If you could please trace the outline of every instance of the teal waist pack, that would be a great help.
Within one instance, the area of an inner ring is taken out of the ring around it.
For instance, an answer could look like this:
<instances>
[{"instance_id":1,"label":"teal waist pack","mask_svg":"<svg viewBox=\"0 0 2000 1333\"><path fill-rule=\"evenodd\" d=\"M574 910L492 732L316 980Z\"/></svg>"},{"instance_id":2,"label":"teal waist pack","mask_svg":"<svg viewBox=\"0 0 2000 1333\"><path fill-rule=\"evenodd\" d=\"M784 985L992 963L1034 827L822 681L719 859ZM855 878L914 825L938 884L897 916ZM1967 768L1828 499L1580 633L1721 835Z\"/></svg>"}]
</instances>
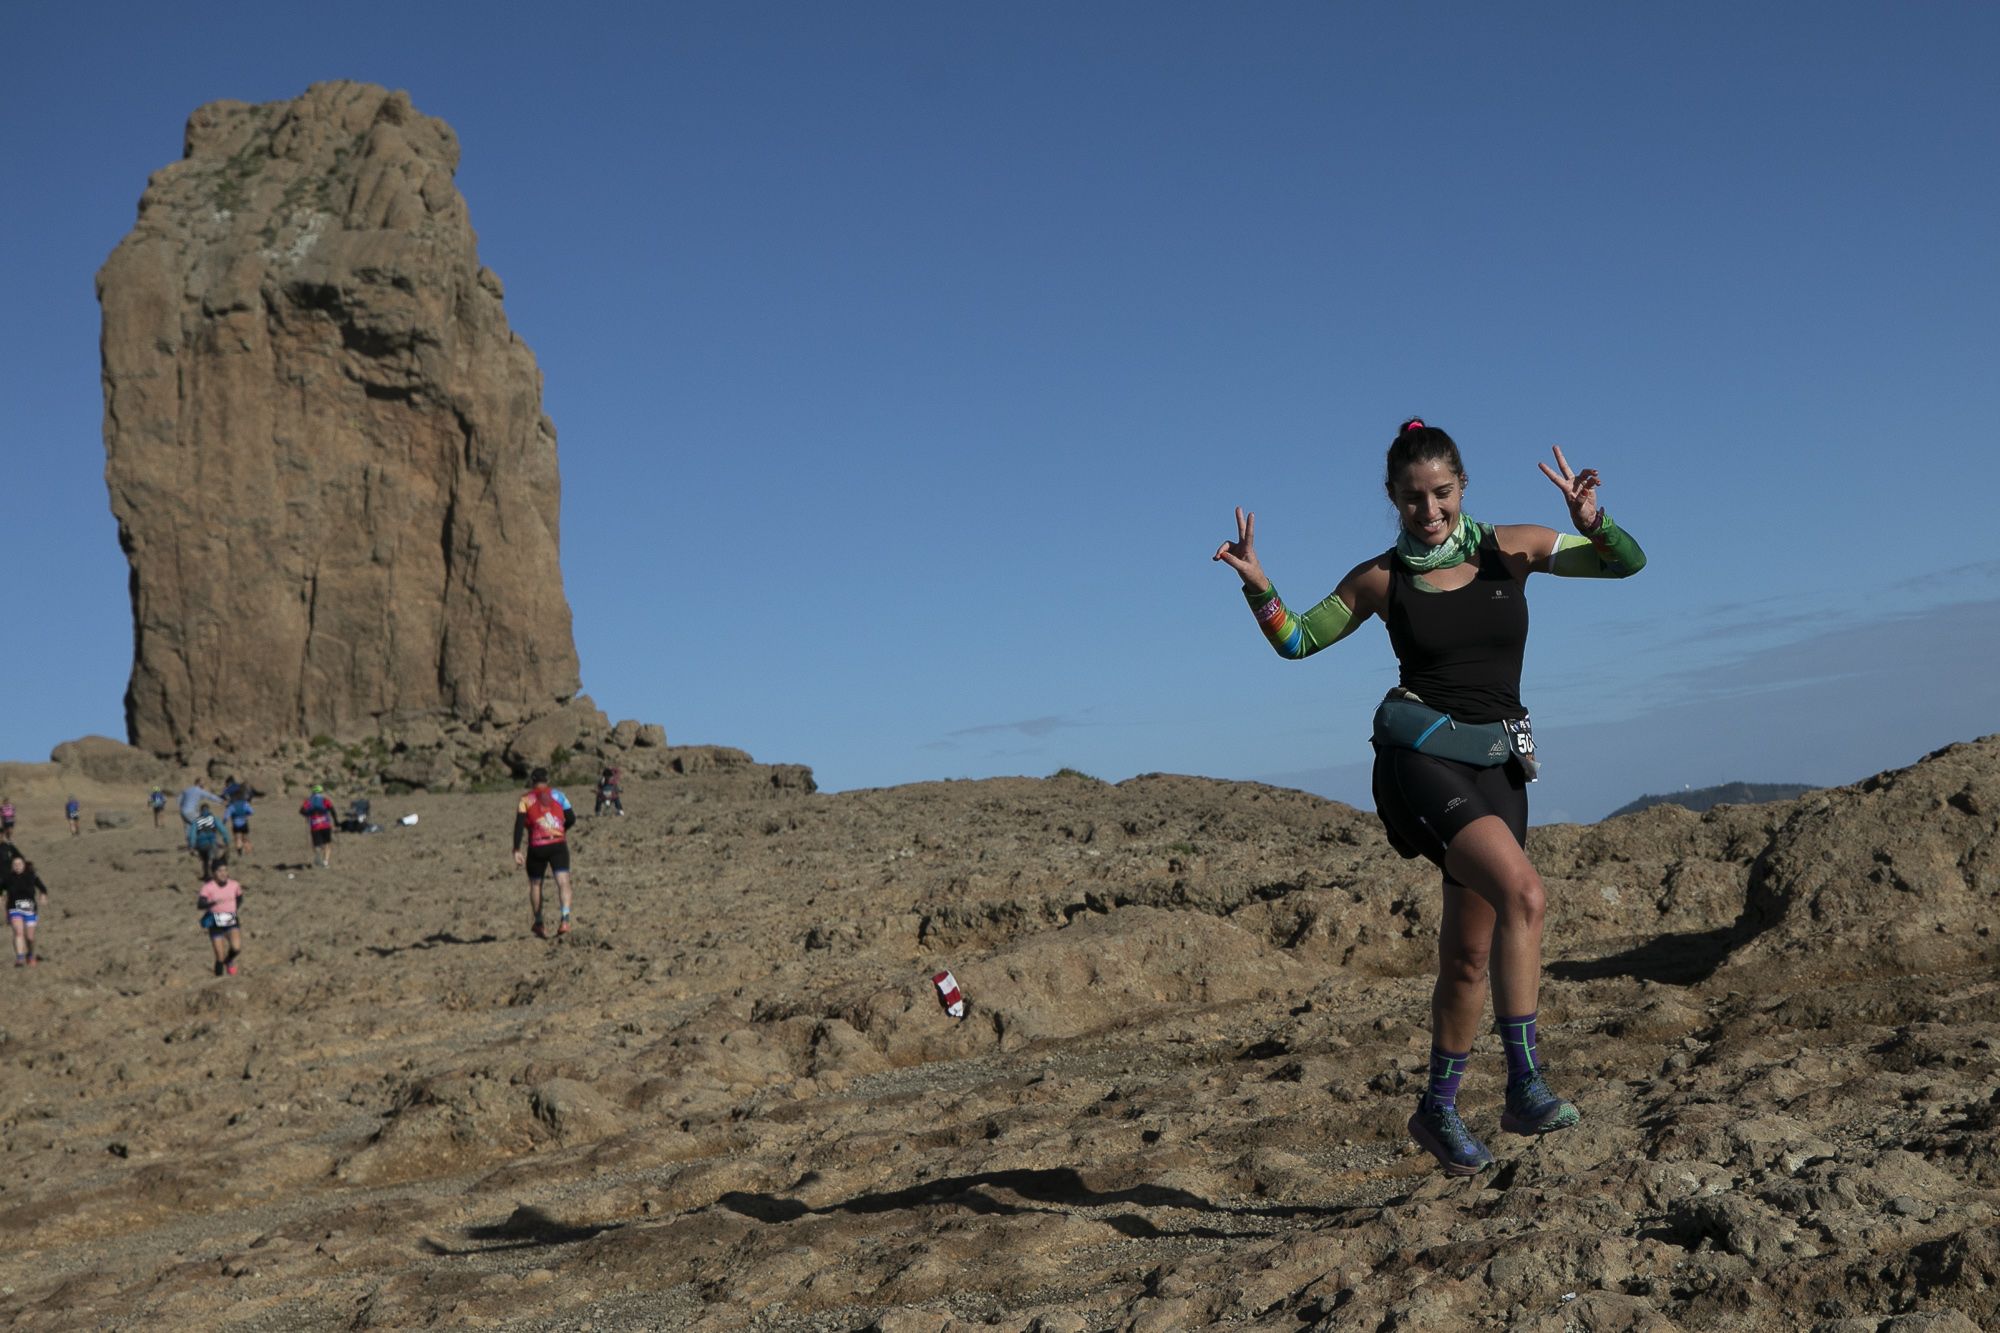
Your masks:
<instances>
[{"instance_id":1,"label":"teal waist pack","mask_svg":"<svg viewBox=\"0 0 2000 1333\"><path fill-rule=\"evenodd\" d=\"M1534 781L1539 772L1529 718L1481 724L1456 722L1449 715L1427 705L1417 696L1398 687L1390 691L1374 713L1372 738L1376 745L1410 750L1479 767L1494 767L1512 758L1519 762L1528 781Z\"/></svg>"}]
</instances>

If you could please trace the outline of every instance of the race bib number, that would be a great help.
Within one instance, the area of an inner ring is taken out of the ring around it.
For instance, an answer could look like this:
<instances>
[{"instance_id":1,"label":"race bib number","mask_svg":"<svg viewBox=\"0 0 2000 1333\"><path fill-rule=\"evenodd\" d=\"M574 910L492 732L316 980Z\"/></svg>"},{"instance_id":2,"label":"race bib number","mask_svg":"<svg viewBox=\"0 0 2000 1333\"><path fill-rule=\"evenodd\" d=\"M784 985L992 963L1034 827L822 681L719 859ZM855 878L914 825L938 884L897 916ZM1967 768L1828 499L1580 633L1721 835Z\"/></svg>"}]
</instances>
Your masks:
<instances>
[{"instance_id":1,"label":"race bib number","mask_svg":"<svg viewBox=\"0 0 2000 1333\"><path fill-rule=\"evenodd\" d=\"M1538 778L1539 765L1529 717L1516 720L1505 720L1501 723L1510 740L1514 757L1519 763L1527 780L1534 781Z\"/></svg>"},{"instance_id":2,"label":"race bib number","mask_svg":"<svg viewBox=\"0 0 2000 1333\"><path fill-rule=\"evenodd\" d=\"M220 911L216 911L211 914L211 928L218 929L225 929L234 927L237 923L236 913Z\"/></svg>"}]
</instances>

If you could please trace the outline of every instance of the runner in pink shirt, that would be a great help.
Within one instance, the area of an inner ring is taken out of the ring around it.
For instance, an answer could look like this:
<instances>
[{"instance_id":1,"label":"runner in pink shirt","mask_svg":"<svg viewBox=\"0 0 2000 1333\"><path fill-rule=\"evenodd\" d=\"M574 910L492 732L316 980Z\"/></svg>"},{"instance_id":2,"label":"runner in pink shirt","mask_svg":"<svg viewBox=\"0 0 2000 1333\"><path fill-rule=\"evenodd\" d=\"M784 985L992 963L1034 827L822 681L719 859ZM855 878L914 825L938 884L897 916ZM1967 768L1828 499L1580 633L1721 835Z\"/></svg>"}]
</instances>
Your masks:
<instances>
[{"instance_id":1,"label":"runner in pink shirt","mask_svg":"<svg viewBox=\"0 0 2000 1333\"><path fill-rule=\"evenodd\" d=\"M238 914L244 890L230 872L226 860L217 859L211 867L211 875L199 891L197 904L203 912L201 924L208 932L214 952L215 976L236 975L241 938Z\"/></svg>"}]
</instances>

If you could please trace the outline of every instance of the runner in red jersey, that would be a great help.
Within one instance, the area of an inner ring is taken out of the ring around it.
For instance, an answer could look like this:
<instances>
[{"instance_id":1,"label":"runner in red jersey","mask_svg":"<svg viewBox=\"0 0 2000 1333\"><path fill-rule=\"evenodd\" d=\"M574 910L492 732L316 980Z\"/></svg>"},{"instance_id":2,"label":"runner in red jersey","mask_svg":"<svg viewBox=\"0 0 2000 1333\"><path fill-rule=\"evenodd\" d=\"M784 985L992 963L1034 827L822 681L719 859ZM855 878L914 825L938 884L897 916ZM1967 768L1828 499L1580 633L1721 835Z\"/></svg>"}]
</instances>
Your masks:
<instances>
[{"instance_id":1,"label":"runner in red jersey","mask_svg":"<svg viewBox=\"0 0 2000 1333\"><path fill-rule=\"evenodd\" d=\"M568 934L571 928L572 896L567 831L575 822L575 813L566 795L551 786L547 769L535 769L531 775L532 788L519 800L513 835L513 854L516 864L526 868L533 921L531 931L538 937L547 938L542 909L542 885L545 875L553 870L559 899L560 916L556 935Z\"/></svg>"},{"instance_id":2,"label":"runner in red jersey","mask_svg":"<svg viewBox=\"0 0 2000 1333\"><path fill-rule=\"evenodd\" d=\"M301 802L300 813L307 820L316 868L330 867L330 849L336 817L334 807L321 785L316 784L309 795Z\"/></svg>"}]
</instances>

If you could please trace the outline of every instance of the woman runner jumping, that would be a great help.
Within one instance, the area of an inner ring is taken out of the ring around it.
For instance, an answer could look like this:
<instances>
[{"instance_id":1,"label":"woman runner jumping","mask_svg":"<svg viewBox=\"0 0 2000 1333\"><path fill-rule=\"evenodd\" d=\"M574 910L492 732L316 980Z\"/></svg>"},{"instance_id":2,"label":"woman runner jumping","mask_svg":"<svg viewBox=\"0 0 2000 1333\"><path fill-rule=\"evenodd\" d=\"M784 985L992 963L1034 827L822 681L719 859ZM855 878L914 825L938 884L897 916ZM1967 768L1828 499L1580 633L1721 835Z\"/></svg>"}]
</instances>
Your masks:
<instances>
[{"instance_id":1,"label":"woman runner jumping","mask_svg":"<svg viewBox=\"0 0 2000 1333\"><path fill-rule=\"evenodd\" d=\"M1428 1083L1408 1126L1411 1136L1453 1175L1473 1175L1494 1159L1457 1113L1456 1096L1475 1039L1489 978L1508 1072L1501 1128L1517 1134L1540 1134L1577 1124L1579 1111L1549 1088L1539 1058L1536 1026L1545 904L1543 883L1526 856L1527 794L1537 763L1519 683L1528 622L1524 583L1530 573L1622 579L1644 567L1645 555L1599 506L1595 470L1572 471L1560 448L1539 468L1562 493L1579 537L1536 525L1483 525L1462 511L1467 478L1456 444L1444 431L1413 418L1402 425L1388 452L1385 485L1402 529L1395 547L1353 568L1324 600L1300 614L1286 608L1254 551L1254 514L1236 509L1237 536L1213 554L1239 574L1256 621L1281 657L1301 659L1346 637L1370 616L1382 616L1400 666L1399 685L1376 711L1373 796L1391 842L1405 857L1425 856L1443 871L1439 966L1432 1002L1432 1051Z\"/></svg>"}]
</instances>

